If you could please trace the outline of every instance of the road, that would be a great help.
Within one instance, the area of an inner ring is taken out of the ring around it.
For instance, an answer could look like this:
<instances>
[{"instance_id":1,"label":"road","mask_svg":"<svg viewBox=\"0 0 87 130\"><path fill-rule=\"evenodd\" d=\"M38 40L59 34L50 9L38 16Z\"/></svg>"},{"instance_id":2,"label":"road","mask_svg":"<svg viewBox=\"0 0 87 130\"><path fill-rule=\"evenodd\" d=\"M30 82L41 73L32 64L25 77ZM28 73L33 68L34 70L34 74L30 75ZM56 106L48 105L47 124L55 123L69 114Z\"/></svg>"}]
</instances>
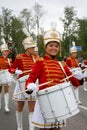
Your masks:
<instances>
[{"instance_id":1,"label":"road","mask_svg":"<svg viewBox=\"0 0 87 130\"><path fill-rule=\"evenodd\" d=\"M87 92L85 92L83 91L83 87L81 87L80 90L80 99L82 102L82 106L80 106L80 113L75 116L68 119L67 118L67 122L66 127L61 128L61 130L87 130ZM0 111L0 130L17 130L16 121L15 113L16 103L17 102L13 101L12 96L14 88L14 84L12 87L10 87L10 111L11 112L7 113L4 111L4 96L3 98L4 93L2 91L2 109ZM29 130L28 127L28 113L27 102L26 102L24 107L23 116L23 123L24 129L22 130Z\"/></svg>"},{"instance_id":2,"label":"road","mask_svg":"<svg viewBox=\"0 0 87 130\"><path fill-rule=\"evenodd\" d=\"M80 94L79 92L80 96L80 100L82 103L82 105L80 105L80 113L73 117L68 119L67 122L67 123L66 127L62 128L62 130L87 130L87 92L84 92L83 87L83 86L79 89L80 91L79 90Z\"/></svg>"}]
</instances>

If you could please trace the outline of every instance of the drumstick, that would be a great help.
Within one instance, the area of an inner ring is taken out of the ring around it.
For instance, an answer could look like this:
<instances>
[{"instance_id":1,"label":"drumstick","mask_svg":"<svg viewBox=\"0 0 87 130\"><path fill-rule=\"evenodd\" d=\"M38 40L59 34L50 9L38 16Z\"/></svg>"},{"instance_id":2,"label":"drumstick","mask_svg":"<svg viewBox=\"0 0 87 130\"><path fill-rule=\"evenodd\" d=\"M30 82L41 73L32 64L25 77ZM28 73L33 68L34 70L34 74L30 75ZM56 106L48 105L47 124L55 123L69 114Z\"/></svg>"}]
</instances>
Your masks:
<instances>
[{"instance_id":1,"label":"drumstick","mask_svg":"<svg viewBox=\"0 0 87 130\"><path fill-rule=\"evenodd\" d=\"M29 90L27 89L22 91L21 91L13 95L14 96L16 96L25 92ZM53 82L53 81L54 80L43 83L37 86L40 87L42 86L50 83Z\"/></svg>"},{"instance_id":2,"label":"drumstick","mask_svg":"<svg viewBox=\"0 0 87 130\"><path fill-rule=\"evenodd\" d=\"M18 82L16 81L18 80L16 76L14 79L14 75L12 81L14 82ZM25 70L27 71L23 71L23 73L30 72L33 70Z\"/></svg>"},{"instance_id":3,"label":"drumstick","mask_svg":"<svg viewBox=\"0 0 87 130\"><path fill-rule=\"evenodd\" d=\"M23 71L23 73L31 72L33 70L25 70L27 71Z\"/></svg>"},{"instance_id":4,"label":"drumstick","mask_svg":"<svg viewBox=\"0 0 87 130\"><path fill-rule=\"evenodd\" d=\"M69 76L68 76L60 81L61 82L66 80L74 76L74 74L73 74ZM87 68L84 69L80 71L83 72L86 70L87 70Z\"/></svg>"}]
</instances>

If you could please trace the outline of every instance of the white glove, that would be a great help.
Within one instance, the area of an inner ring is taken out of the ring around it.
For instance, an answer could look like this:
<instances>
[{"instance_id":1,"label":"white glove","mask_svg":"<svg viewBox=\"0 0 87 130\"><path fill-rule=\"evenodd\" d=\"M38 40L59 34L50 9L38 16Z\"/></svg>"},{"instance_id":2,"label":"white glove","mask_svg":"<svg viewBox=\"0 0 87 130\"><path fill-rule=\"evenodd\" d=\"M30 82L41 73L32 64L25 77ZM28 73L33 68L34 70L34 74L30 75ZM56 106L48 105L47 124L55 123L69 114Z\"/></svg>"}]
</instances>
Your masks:
<instances>
[{"instance_id":1,"label":"white glove","mask_svg":"<svg viewBox=\"0 0 87 130\"><path fill-rule=\"evenodd\" d=\"M83 77L87 77L87 70L85 70L83 75L85 76Z\"/></svg>"},{"instance_id":2,"label":"white glove","mask_svg":"<svg viewBox=\"0 0 87 130\"><path fill-rule=\"evenodd\" d=\"M74 75L74 77L78 79L79 80L81 80L84 76L82 72L78 71L76 71Z\"/></svg>"},{"instance_id":3,"label":"white glove","mask_svg":"<svg viewBox=\"0 0 87 130\"><path fill-rule=\"evenodd\" d=\"M85 65L85 68L87 68L87 65Z\"/></svg>"},{"instance_id":4,"label":"white glove","mask_svg":"<svg viewBox=\"0 0 87 130\"><path fill-rule=\"evenodd\" d=\"M84 67L85 66L83 62L81 65L81 67Z\"/></svg>"},{"instance_id":5,"label":"white glove","mask_svg":"<svg viewBox=\"0 0 87 130\"><path fill-rule=\"evenodd\" d=\"M37 87L35 83L30 83L29 85L28 83L27 89L29 90L33 90L33 91L37 89Z\"/></svg>"},{"instance_id":6,"label":"white glove","mask_svg":"<svg viewBox=\"0 0 87 130\"><path fill-rule=\"evenodd\" d=\"M22 70L17 70L16 69L15 74L19 74L17 75L22 74L23 74Z\"/></svg>"}]
</instances>

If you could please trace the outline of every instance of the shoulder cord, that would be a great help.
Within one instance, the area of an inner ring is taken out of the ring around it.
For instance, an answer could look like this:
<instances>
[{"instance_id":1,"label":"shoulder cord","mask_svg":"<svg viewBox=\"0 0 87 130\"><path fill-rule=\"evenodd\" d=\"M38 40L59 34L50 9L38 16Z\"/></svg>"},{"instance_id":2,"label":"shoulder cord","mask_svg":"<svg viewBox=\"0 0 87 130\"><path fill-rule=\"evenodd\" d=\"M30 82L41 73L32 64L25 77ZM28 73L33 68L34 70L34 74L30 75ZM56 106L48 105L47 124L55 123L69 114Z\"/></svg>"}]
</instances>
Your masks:
<instances>
[{"instance_id":1,"label":"shoulder cord","mask_svg":"<svg viewBox=\"0 0 87 130\"><path fill-rule=\"evenodd\" d=\"M32 56L32 57L34 64L36 60L35 59L33 55Z\"/></svg>"},{"instance_id":2,"label":"shoulder cord","mask_svg":"<svg viewBox=\"0 0 87 130\"><path fill-rule=\"evenodd\" d=\"M67 75L64 69L62 64L60 63L62 62L58 62L60 66L66 77L67 77ZM64 80L67 81L67 80L68 79Z\"/></svg>"},{"instance_id":3,"label":"shoulder cord","mask_svg":"<svg viewBox=\"0 0 87 130\"><path fill-rule=\"evenodd\" d=\"M7 58L9 66L11 66L11 64L9 58Z\"/></svg>"}]
</instances>

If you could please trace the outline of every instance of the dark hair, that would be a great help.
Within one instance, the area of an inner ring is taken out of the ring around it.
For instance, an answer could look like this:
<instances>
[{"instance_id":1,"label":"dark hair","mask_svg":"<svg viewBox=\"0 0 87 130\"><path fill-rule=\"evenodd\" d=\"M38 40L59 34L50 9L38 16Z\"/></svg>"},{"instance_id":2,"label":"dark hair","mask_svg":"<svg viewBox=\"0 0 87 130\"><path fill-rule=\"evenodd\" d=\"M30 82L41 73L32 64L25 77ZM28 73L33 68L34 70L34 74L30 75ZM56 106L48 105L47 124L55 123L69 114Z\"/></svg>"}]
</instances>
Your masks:
<instances>
[{"instance_id":1,"label":"dark hair","mask_svg":"<svg viewBox=\"0 0 87 130\"><path fill-rule=\"evenodd\" d=\"M56 41L51 41L47 43L46 46L46 48L48 44L52 42L55 42L59 44L60 46L60 43Z\"/></svg>"}]
</instances>

